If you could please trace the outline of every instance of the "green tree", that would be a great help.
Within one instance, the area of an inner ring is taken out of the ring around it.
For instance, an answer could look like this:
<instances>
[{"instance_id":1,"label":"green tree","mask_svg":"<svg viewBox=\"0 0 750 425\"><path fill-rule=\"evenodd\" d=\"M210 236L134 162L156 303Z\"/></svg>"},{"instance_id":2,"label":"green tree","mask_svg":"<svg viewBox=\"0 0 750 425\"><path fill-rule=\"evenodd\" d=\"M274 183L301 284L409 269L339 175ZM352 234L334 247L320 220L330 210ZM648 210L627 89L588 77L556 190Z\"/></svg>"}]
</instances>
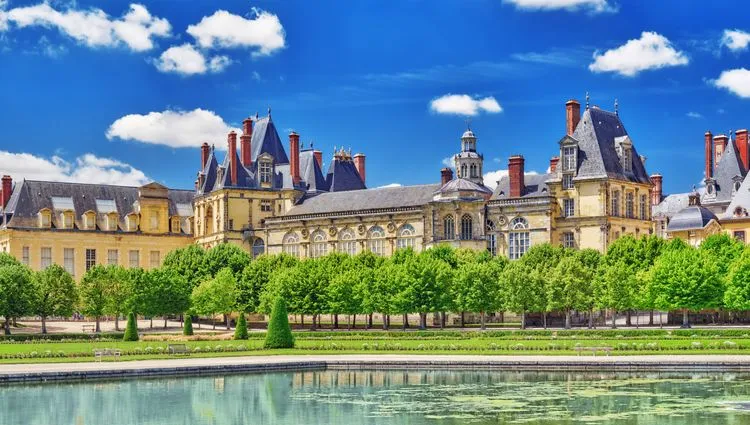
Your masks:
<instances>
[{"instance_id":1,"label":"green tree","mask_svg":"<svg viewBox=\"0 0 750 425\"><path fill-rule=\"evenodd\" d=\"M95 265L85 272L79 284L78 291L80 298L80 302L81 312L85 315L94 318L96 323L95 331L100 333L100 319L106 312L108 301L108 295L112 281L110 271L105 266L99 265Z\"/></svg>"},{"instance_id":2,"label":"green tree","mask_svg":"<svg viewBox=\"0 0 750 425\"><path fill-rule=\"evenodd\" d=\"M598 291L597 286L597 276L599 275L602 262L602 256L599 251L592 249L583 249L574 252L571 256L580 262L584 269L584 273L588 276L590 276L588 284L585 288L582 306L587 311L588 319L588 325L589 329L594 328L593 319L594 316L593 311L597 304L597 297Z\"/></svg>"},{"instance_id":3,"label":"green tree","mask_svg":"<svg viewBox=\"0 0 750 425\"><path fill-rule=\"evenodd\" d=\"M412 260L406 263L407 271L412 276L411 287L407 288L409 300L407 302L410 306L409 310L418 312L420 316L420 328L425 330L427 323L427 313L444 311L448 309L450 300L447 296L450 292L450 285L453 278L452 270L448 264L442 261L421 254L415 256Z\"/></svg>"},{"instance_id":4,"label":"green tree","mask_svg":"<svg viewBox=\"0 0 750 425\"><path fill-rule=\"evenodd\" d=\"M373 309L383 315L383 328L387 330L390 325L390 315L400 312L396 302L398 296L401 291L401 286L405 279L400 278L405 274L403 266L399 264L395 264L389 259L378 268L374 270L374 274L373 283L368 293L368 301Z\"/></svg>"},{"instance_id":5,"label":"green tree","mask_svg":"<svg viewBox=\"0 0 750 425\"><path fill-rule=\"evenodd\" d=\"M222 270L227 268L231 270L236 279L240 279L243 269L250 263L250 255L239 246L232 243L221 243L211 248L205 253L206 271L207 276L214 277Z\"/></svg>"},{"instance_id":6,"label":"green tree","mask_svg":"<svg viewBox=\"0 0 750 425\"><path fill-rule=\"evenodd\" d=\"M581 260L575 256L566 256L562 258L553 271L549 285L547 288L547 297L550 310L555 310L565 312L565 329L571 329L571 312L574 310L587 310L589 303L589 297L591 297L591 283L594 276L591 269L585 266Z\"/></svg>"},{"instance_id":7,"label":"green tree","mask_svg":"<svg viewBox=\"0 0 750 425\"><path fill-rule=\"evenodd\" d=\"M726 282L726 289L723 300L725 307L732 311L745 311L750 310L750 249L745 249L739 257L734 262L730 269Z\"/></svg>"},{"instance_id":8,"label":"green tree","mask_svg":"<svg viewBox=\"0 0 750 425\"><path fill-rule=\"evenodd\" d=\"M244 312L240 312L235 330L234 337L235 340L244 340L248 339L248 331L247 324Z\"/></svg>"},{"instance_id":9,"label":"green tree","mask_svg":"<svg viewBox=\"0 0 750 425\"><path fill-rule=\"evenodd\" d=\"M479 312L481 316L481 330L486 329L486 313L499 310L503 305L503 294L501 290L499 276L501 271L495 262L468 262L459 266L454 282L456 298L455 303L459 310L464 311Z\"/></svg>"},{"instance_id":10,"label":"green tree","mask_svg":"<svg viewBox=\"0 0 750 425\"><path fill-rule=\"evenodd\" d=\"M275 301L271 314L271 318L269 322L266 338L264 343L264 347L269 349L290 348L294 348L294 340L288 320L288 316L286 306L283 299L279 296Z\"/></svg>"},{"instance_id":11,"label":"green tree","mask_svg":"<svg viewBox=\"0 0 750 425\"><path fill-rule=\"evenodd\" d=\"M0 254L0 314L5 318L4 327L5 335L10 335L10 321L17 318L32 312L33 308L34 294L34 290L32 286L32 279L30 270L16 261L12 261L4 254Z\"/></svg>"},{"instance_id":12,"label":"green tree","mask_svg":"<svg viewBox=\"0 0 750 425\"><path fill-rule=\"evenodd\" d=\"M133 295L134 288L138 287L133 282L133 278L137 273L143 271L140 269L125 269L124 267L116 265L103 266L105 268L101 278L108 280L106 286L106 305L104 311L105 314L114 316L115 320L115 330L119 332L119 317L127 312L132 311L130 302Z\"/></svg>"},{"instance_id":13,"label":"green tree","mask_svg":"<svg viewBox=\"0 0 750 425\"><path fill-rule=\"evenodd\" d=\"M596 299L597 306L601 308L607 308L612 310L612 329L616 328L616 313L633 307L636 284L636 277L632 268L627 266L626 262L613 262L602 267L601 273L596 280L596 286L597 290Z\"/></svg>"},{"instance_id":14,"label":"green tree","mask_svg":"<svg viewBox=\"0 0 750 425\"><path fill-rule=\"evenodd\" d=\"M723 289L720 281L718 268L713 260L704 252L688 247L689 248L667 250L657 259L649 275L650 283L655 294L655 303L658 308L676 310L681 309L683 313L683 327L689 327L688 312L720 306L723 296Z\"/></svg>"},{"instance_id":15,"label":"green tree","mask_svg":"<svg viewBox=\"0 0 750 425\"><path fill-rule=\"evenodd\" d=\"M137 321L136 316L134 312L129 312L125 332L123 337L123 341L138 341L139 339L137 327Z\"/></svg>"},{"instance_id":16,"label":"green tree","mask_svg":"<svg viewBox=\"0 0 750 425\"><path fill-rule=\"evenodd\" d=\"M529 312L545 312L547 308L547 295L546 282L539 271L519 261L515 261L509 263L503 272L500 278L503 289L503 296L505 303L505 308L518 314L521 314L521 328L526 329L526 314Z\"/></svg>"},{"instance_id":17,"label":"green tree","mask_svg":"<svg viewBox=\"0 0 750 425\"><path fill-rule=\"evenodd\" d=\"M72 315L77 299L76 285L71 275L62 267L55 263L44 270L34 273L33 278L33 312L41 318L43 334L47 334L46 319L51 316L57 316L68 317Z\"/></svg>"},{"instance_id":18,"label":"green tree","mask_svg":"<svg viewBox=\"0 0 750 425\"><path fill-rule=\"evenodd\" d=\"M519 261L537 272L539 277L544 284L545 289L551 285L552 281L552 275L556 266L568 253L565 249L559 246L554 246L548 243L533 246L523 255ZM543 315L543 324L546 329L547 326L547 313L551 311L550 308L551 304L548 302L542 311Z\"/></svg>"},{"instance_id":19,"label":"green tree","mask_svg":"<svg viewBox=\"0 0 750 425\"><path fill-rule=\"evenodd\" d=\"M165 257L161 267L172 269L178 274L186 279L190 285L191 289L199 285L202 281L211 276L208 270L208 262L206 258L206 252L203 248L196 244L191 244L183 248L179 248L169 252Z\"/></svg>"},{"instance_id":20,"label":"green tree","mask_svg":"<svg viewBox=\"0 0 750 425\"><path fill-rule=\"evenodd\" d=\"M360 283L365 273L372 272L362 266L357 266L343 272L333 277L327 289L327 298L329 305L329 309L332 313L339 314L345 314L350 317L347 321L347 329L351 329L352 323L351 316L354 316L354 322L356 328L356 316L362 309L363 294L361 291L362 287Z\"/></svg>"},{"instance_id":21,"label":"green tree","mask_svg":"<svg viewBox=\"0 0 750 425\"><path fill-rule=\"evenodd\" d=\"M187 314L184 321L183 328L183 335L188 336L190 336L194 334L192 323L192 316L191 314Z\"/></svg>"},{"instance_id":22,"label":"green tree","mask_svg":"<svg viewBox=\"0 0 750 425\"><path fill-rule=\"evenodd\" d=\"M228 268L224 268L217 273L215 278L202 282L199 286L193 289L191 297L194 310L200 314L208 315L225 314L226 329L230 330L229 315L236 307L237 295L237 283L232 270Z\"/></svg>"},{"instance_id":23,"label":"green tree","mask_svg":"<svg viewBox=\"0 0 750 425\"><path fill-rule=\"evenodd\" d=\"M262 255L256 258L247 265L243 270L238 282L238 310L248 312L258 312L260 307L260 297L263 290L269 283L273 273L282 268L289 268L294 266L298 263L297 259L287 254L282 254L278 255Z\"/></svg>"},{"instance_id":24,"label":"green tree","mask_svg":"<svg viewBox=\"0 0 750 425\"><path fill-rule=\"evenodd\" d=\"M146 285L148 286L150 310L151 314L164 317L164 328L167 328L167 316L172 314L175 315L182 314L190 308L192 288L190 284L184 277L180 275L173 269L161 267L150 270L146 272L145 279Z\"/></svg>"}]
</instances>

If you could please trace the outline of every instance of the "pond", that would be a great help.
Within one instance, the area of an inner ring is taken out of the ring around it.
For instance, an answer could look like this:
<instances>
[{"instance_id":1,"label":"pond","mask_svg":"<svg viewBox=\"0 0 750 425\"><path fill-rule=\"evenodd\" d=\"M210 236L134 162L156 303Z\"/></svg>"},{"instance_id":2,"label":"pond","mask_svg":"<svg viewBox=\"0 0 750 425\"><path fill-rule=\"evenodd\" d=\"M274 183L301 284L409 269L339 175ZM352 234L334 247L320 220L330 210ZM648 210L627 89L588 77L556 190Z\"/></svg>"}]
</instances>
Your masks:
<instances>
[{"instance_id":1,"label":"pond","mask_svg":"<svg viewBox=\"0 0 750 425\"><path fill-rule=\"evenodd\" d=\"M73 425L192 424L340 424L352 425L375 424L622 424L701 424L722 425L750 423L750 374L678 374L550 373L481 371L413 371L318 371L198 377L179 377L95 382L0 386L0 424L27 425L69 424Z\"/></svg>"}]
</instances>

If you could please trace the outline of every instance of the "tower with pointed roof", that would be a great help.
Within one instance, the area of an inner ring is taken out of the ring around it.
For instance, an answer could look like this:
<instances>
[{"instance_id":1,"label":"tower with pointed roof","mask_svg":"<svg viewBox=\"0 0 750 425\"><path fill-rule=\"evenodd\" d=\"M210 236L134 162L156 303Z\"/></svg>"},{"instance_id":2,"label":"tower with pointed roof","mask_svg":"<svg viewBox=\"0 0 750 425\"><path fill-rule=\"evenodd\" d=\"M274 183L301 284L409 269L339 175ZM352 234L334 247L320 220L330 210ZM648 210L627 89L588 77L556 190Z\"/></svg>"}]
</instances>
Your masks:
<instances>
[{"instance_id":1,"label":"tower with pointed roof","mask_svg":"<svg viewBox=\"0 0 750 425\"><path fill-rule=\"evenodd\" d=\"M474 183L481 185L483 184L483 155L477 153L477 137L469 126L461 138L461 149L459 153L455 155L453 159L457 178L467 179Z\"/></svg>"}]
</instances>

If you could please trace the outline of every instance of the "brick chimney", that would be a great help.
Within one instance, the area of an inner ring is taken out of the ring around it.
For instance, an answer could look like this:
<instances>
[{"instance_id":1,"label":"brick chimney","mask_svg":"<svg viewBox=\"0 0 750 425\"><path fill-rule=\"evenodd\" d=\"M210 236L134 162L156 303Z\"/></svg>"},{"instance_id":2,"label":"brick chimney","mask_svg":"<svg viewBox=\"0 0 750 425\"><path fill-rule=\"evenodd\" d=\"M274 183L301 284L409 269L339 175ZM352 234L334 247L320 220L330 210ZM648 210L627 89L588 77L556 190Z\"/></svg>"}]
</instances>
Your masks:
<instances>
[{"instance_id":1,"label":"brick chimney","mask_svg":"<svg viewBox=\"0 0 750 425\"><path fill-rule=\"evenodd\" d=\"M7 175L2 175L2 185L0 195L0 200L2 208L6 207L10 198L12 194L12 180L11 176Z\"/></svg>"},{"instance_id":2,"label":"brick chimney","mask_svg":"<svg viewBox=\"0 0 750 425\"><path fill-rule=\"evenodd\" d=\"M252 118L246 118L243 122L243 133L240 137L240 156L242 165L249 168L252 162L251 155L251 142L253 127L253 123Z\"/></svg>"},{"instance_id":3,"label":"brick chimney","mask_svg":"<svg viewBox=\"0 0 750 425\"><path fill-rule=\"evenodd\" d=\"M322 169L323 165L322 155L322 151L318 150L314 150L313 152L314 158L315 156L316 161L321 169Z\"/></svg>"},{"instance_id":4,"label":"brick chimney","mask_svg":"<svg viewBox=\"0 0 750 425\"><path fill-rule=\"evenodd\" d=\"M522 196L525 185L524 182L524 158L520 155L514 155L509 158L509 163L508 167L509 171L510 189L509 197L518 197Z\"/></svg>"},{"instance_id":5,"label":"brick chimney","mask_svg":"<svg viewBox=\"0 0 750 425\"><path fill-rule=\"evenodd\" d=\"M299 134L293 131L289 135L289 148L291 157L290 158L290 171L293 183L295 185L299 183L301 179L300 176L299 151L300 153L299 144Z\"/></svg>"},{"instance_id":6,"label":"brick chimney","mask_svg":"<svg viewBox=\"0 0 750 425\"><path fill-rule=\"evenodd\" d=\"M550 160L550 166L549 164L550 172L553 173L556 171L557 164L559 163L559 156L553 156Z\"/></svg>"},{"instance_id":7,"label":"brick chimney","mask_svg":"<svg viewBox=\"0 0 750 425\"><path fill-rule=\"evenodd\" d=\"M364 185L366 180L365 161L365 155L362 153L356 153L353 158L355 167Z\"/></svg>"},{"instance_id":8,"label":"brick chimney","mask_svg":"<svg viewBox=\"0 0 750 425\"><path fill-rule=\"evenodd\" d=\"M452 180L453 180L453 172L451 168L446 167L441 169L441 186L443 186Z\"/></svg>"},{"instance_id":9,"label":"brick chimney","mask_svg":"<svg viewBox=\"0 0 750 425\"><path fill-rule=\"evenodd\" d=\"M707 179L713 177L713 134L708 130L705 134L705 178Z\"/></svg>"},{"instance_id":10,"label":"brick chimney","mask_svg":"<svg viewBox=\"0 0 750 425\"><path fill-rule=\"evenodd\" d=\"M662 175L657 173L650 176L650 180L654 187L651 190L651 205L657 205L661 202L662 198Z\"/></svg>"},{"instance_id":11,"label":"brick chimney","mask_svg":"<svg viewBox=\"0 0 750 425\"><path fill-rule=\"evenodd\" d=\"M202 172L205 168L206 164L208 160L210 149L208 143L204 142L201 146L201 170Z\"/></svg>"},{"instance_id":12,"label":"brick chimney","mask_svg":"<svg viewBox=\"0 0 750 425\"><path fill-rule=\"evenodd\" d=\"M228 135L228 153L230 160L231 184L236 187L238 179L237 170L237 135L235 131L231 131Z\"/></svg>"},{"instance_id":13,"label":"brick chimney","mask_svg":"<svg viewBox=\"0 0 750 425\"><path fill-rule=\"evenodd\" d=\"M580 120L580 104L577 100L571 99L566 104L566 133L569 137L573 134Z\"/></svg>"},{"instance_id":14,"label":"brick chimney","mask_svg":"<svg viewBox=\"0 0 750 425\"><path fill-rule=\"evenodd\" d=\"M740 156L742 163L746 171L750 168L750 155L748 143L748 130L746 129L736 130L735 144L736 143Z\"/></svg>"},{"instance_id":15,"label":"brick chimney","mask_svg":"<svg viewBox=\"0 0 750 425\"><path fill-rule=\"evenodd\" d=\"M714 162L714 166L718 165L719 162L726 148L728 140L728 136L723 134L714 136L714 155L715 157Z\"/></svg>"}]
</instances>

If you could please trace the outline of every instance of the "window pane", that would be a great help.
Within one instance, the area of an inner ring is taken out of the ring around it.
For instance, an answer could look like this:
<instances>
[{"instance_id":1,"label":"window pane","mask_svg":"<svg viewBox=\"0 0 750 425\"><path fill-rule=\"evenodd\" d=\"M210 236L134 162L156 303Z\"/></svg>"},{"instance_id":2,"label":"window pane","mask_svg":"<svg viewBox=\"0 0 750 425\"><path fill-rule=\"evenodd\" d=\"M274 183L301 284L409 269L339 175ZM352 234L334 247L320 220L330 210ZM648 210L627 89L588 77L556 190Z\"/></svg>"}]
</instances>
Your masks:
<instances>
[{"instance_id":1,"label":"window pane","mask_svg":"<svg viewBox=\"0 0 750 425\"><path fill-rule=\"evenodd\" d=\"M96 250L94 249L86 249L85 253L86 271L87 271L92 267L96 265Z\"/></svg>"},{"instance_id":2,"label":"window pane","mask_svg":"<svg viewBox=\"0 0 750 425\"><path fill-rule=\"evenodd\" d=\"M64 267L67 272L74 276L75 274L75 252L74 248L64 248Z\"/></svg>"},{"instance_id":3,"label":"window pane","mask_svg":"<svg viewBox=\"0 0 750 425\"><path fill-rule=\"evenodd\" d=\"M117 265L119 261L119 252L120 251L112 249L108 250L108 264L111 265Z\"/></svg>"},{"instance_id":4,"label":"window pane","mask_svg":"<svg viewBox=\"0 0 750 425\"><path fill-rule=\"evenodd\" d=\"M41 250L41 261L40 266L42 270L47 268L48 267L52 264L52 248L50 247L42 247Z\"/></svg>"},{"instance_id":5,"label":"window pane","mask_svg":"<svg viewBox=\"0 0 750 425\"><path fill-rule=\"evenodd\" d=\"M154 268L159 267L160 263L160 252L158 251L150 251L150 267Z\"/></svg>"},{"instance_id":6,"label":"window pane","mask_svg":"<svg viewBox=\"0 0 750 425\"><path fill-rule=\"evenodd\" d=\"M30 249L28 246L24 246L23 248L22 246L22 263L27 266L29 266L30 262Z\"/></svg>"},{"instance_id":7,"label":"window pane","mask_svg":"<svg viewBox=\"0 0 750 425\"><path fill-rule=\"evenodd\" d=\"M137 268L140 267L139 252L138 250L133 250L129 251L129 267L133 268Z\"/></svg>"}]
</instances>

